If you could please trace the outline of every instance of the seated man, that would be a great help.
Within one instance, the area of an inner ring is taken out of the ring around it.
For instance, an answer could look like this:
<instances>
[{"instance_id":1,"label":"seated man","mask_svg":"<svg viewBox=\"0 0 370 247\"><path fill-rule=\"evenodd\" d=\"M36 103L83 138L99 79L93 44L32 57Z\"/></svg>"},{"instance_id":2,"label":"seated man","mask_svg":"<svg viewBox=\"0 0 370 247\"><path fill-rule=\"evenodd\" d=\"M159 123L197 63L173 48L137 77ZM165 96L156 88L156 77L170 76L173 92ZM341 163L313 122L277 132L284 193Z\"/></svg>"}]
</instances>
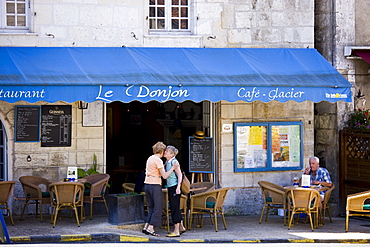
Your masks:
<instances>
[{"instance_id":1,"label":"seated man","mask_svg":"<svg viewBox=\"0 0 370 247\"><path fill-rule=\"evenodd\" d=\"M329 173L326 168L319 167L319 158L315 156L313 156L309 158L309 164L310 166L306 168L304 174L306 175L310 175L310 181L311 185L320 185L324 187L331 187L332 185L332 181L330 177ZM326 190L321 190L320 193L320 211L322 207L322 201L323 201Z\"/></svg>"},{"instance_id":2,"label":"seated man","mask_svg":"<svg viewBox=\"0 0 370 247\"><path fill-rule=\"evenodd\" d=\"M326 168L319 167L319 158L315 156L309 158L309 164L310 166L306 168L304 174L306 175L310 175L311 177L310 176L311 185L320 185L326 187L330 187L332 186L332 182L329 173ZM319 194L324 195L325 191L321 191Z\"/></svg>"}]
</instances>

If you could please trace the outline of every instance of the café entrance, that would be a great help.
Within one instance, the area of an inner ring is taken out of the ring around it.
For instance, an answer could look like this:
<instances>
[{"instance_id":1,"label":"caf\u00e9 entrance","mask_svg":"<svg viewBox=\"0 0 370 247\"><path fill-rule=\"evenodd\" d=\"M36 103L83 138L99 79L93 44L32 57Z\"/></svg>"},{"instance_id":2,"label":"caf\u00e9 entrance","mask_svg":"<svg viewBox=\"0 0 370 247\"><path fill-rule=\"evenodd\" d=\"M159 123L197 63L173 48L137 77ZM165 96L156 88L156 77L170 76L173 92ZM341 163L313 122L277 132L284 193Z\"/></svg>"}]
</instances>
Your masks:
<instances>
[{"instance_id":1,"label":"caf\u00e9 entrance","mask_svg":"<svg viewBox=\"0 0 370 247\"><path fill-rule=\"evenodd\" d=\"M113 192L120 192L122 183L127 182L135 183L137 177L139 173L145 170L146 160L152 153L152 147L157 141L162 141L167 145L173 145L179 149L179 153L177 156L183 170L188 174L189 153L188 140L197 130L203 130L209 137L210 109L210 102L206 101L197 103L192 101L186 101L181 103L173 101L162 103L155 101L144 103L137 101L133 101L129 103L114 102L107 104L107 117L106 124L107 134L107 172L111 177L112 188Z\"/></svg>"}]
</instances>

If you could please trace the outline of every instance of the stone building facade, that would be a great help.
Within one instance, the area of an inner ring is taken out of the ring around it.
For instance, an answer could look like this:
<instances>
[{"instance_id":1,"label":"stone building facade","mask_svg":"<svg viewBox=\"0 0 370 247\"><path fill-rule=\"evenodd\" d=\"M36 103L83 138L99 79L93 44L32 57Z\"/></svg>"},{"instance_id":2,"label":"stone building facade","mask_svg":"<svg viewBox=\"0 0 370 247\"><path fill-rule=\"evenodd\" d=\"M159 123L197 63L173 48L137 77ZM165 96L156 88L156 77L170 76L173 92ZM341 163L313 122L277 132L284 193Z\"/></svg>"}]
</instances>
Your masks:
<instances>
[{"instance_id":1,"label":"stone building facade","mask_svg":"<svg viewBox=\"0 0 370 247\"><path fill-rule=\"evenodd\" d=\"M317 12L320 1L308 0L302 1L280 0L189 0L188 24L190 29L186 32L155 32L148 29L150 17L149 0L27 0L27 24L25 29L4 29L4 22L0 28L0 46L64 47L154 47L255 48L314 48L316 44L324 56L341 72L345 75L354 69L346 64L337 62L339 47L333 48L326 43L346 44L351 36L346 33L337 32L338 41L328 40L330 35L326 30L321 30L322 42L314 35L318 28L315 19L321 21L323 29L329 27L322 16L331 14L328 0L321 12ZM283 185L290 185L293 177L300 175L302 171L249 172L235 173L233 166L233 133L222 133L221 125L243 122L302 121L304 128L304 161L316 153L325 158L324 162L335 180L337 163L336 131L342 127L343 115L349 109L346 103L329 104L325 103L315 104L309 101L302 103L290 101L286 103L238 102L233 103L221 101L213 104L211 136L215 138L216 162L216 181L221 187L232 187L225 203L226 211L231 214L258 214L263 203L257 181L266 180ZM21 175L34 175L43 176L51 180L57 180L63 177L68 166L90 167L94 152L98 158L99 170L105 173L106 161L106 126L86 128L82 126L82 111L77 108L77 103L57 102L53 104L71 104L73 113L72 147L40 147L39 143L24 143L14 142L14 105L30 105L26 102L19 102L12 104L0 101L0 118L4 125L8 139L8 158L6 179L18 181ZM351 10L344 7L344 2L348 3L353 1L337 1L337 10L345 16L337 17L337 24L350 16ZM15 192L16 197L23 195L18 182ZM20 202L14 201L15 213L19 213ZM31 161L27 161L27 155L31 155ZM40 101L37 105L48 104ZM0 9L4 13L4 4ZM347 32L353 32L349 26Z\"/></svg>"}]
</instances>

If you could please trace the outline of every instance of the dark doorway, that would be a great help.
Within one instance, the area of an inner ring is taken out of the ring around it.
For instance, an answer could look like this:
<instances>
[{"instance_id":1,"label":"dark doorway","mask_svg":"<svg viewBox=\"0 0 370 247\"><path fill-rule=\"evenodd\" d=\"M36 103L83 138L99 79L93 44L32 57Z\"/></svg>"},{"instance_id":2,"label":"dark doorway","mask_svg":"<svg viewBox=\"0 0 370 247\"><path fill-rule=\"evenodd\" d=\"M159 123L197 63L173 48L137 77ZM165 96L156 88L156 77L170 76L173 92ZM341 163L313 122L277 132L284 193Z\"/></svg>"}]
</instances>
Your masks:
<instances>
[{"instance_id":1,"label":"dark doorway","mask_svg":"<svg viewBox=\"0 0 370 247\"><path fill-rule=\"evenodd\" d=\"M160 103L155 101L144 103L136 101L128 103L116 102L107 104L107 173L111 175L111 193L118 193L122 191L122 183L127 182L135 183L137 176L140 172L145 170L146 160L152 153L152 147L157 141L162 141L167 145L173 145L179 149L179 153L177 157L183 170L188 174L188 137L195 133L195 131L202 128L202 103L196 103L188 101L182 103L172 102Z\"/></svg>"}]
</instances>

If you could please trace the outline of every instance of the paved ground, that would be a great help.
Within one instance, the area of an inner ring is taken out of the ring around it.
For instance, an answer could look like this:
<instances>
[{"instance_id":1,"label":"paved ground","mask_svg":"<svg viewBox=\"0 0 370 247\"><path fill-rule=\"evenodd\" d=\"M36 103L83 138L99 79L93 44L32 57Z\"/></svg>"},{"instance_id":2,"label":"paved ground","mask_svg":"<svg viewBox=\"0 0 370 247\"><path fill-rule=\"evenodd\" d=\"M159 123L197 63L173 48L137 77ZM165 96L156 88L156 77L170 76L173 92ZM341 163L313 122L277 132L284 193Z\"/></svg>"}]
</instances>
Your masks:
<instances>
[{"instance_id":1,"label":"paved ground","mask_svg":"<svg viewBox=\"0 0 370 247\"><path fill-rule=\"evenodd\" d=\"M12 242L17 243L58 242L73 242L77 241L88 242L88 241L99 242L215 242L317 242L353 242L370 243L370 219L359 218L351 219L348 233L345 232L345 218L337 217L333 219L333 224L326 220L326 224L312 232L309 224L300 223L294 226L289 230L283 224L283 217L275 215L271 216L267 222L258 223L259 216L226 216L227 230L225 230L222 224L221 218L219 218L219 231L215 232L215 227L211 223L209 218L205 218L203 228L198 228L194 227L177 238L170 238L166 237L167 229L155 229L162 237L147 236L141 232L143 224L120 225L120 226L108 224L107 216L94 216L93 220L86 219L79 228L73 219L65 215L57 223L54 229L50 223L48 215L45 215L45 221L41 223L35 216L27 216L24 221L19 221L19 216L15 216L15 226L11 225L8 217L4 217L8 225L7 229Z\"/></svg>"}]
</instances>

